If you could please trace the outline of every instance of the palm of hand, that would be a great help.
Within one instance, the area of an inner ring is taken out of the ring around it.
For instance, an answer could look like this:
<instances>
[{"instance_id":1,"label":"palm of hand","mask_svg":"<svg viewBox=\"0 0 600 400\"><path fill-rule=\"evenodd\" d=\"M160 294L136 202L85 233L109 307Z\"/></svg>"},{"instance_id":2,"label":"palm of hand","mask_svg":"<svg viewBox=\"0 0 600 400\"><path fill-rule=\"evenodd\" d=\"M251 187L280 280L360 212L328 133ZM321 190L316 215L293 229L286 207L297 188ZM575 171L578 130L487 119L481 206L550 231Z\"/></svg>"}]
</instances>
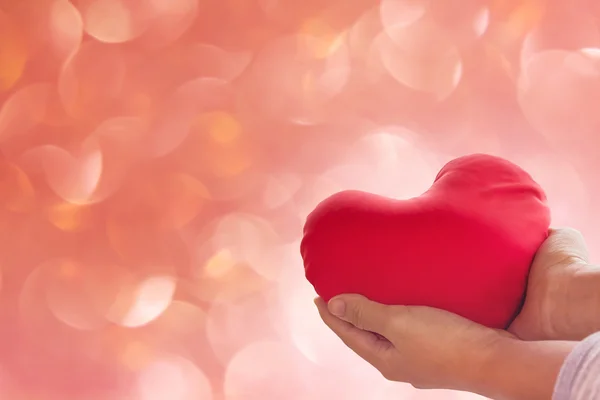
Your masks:
<instances>
[{"instance_id":1,"label":"palm of hand","mask_svg":"<svg viewBox=\"0 0 600 400\"><path fill-rule=\"evenodd\" d=\"M549 237L537 252L531 268L525 301L521 312L507 330L523 340L580 340L589 334L581 327L573 323L573 318L577 312L577 305L571 301L572 285L577 274L587 267L588 253L582 236L578 231L571 229L551 230Z\"/></svg>"}]
</instances>

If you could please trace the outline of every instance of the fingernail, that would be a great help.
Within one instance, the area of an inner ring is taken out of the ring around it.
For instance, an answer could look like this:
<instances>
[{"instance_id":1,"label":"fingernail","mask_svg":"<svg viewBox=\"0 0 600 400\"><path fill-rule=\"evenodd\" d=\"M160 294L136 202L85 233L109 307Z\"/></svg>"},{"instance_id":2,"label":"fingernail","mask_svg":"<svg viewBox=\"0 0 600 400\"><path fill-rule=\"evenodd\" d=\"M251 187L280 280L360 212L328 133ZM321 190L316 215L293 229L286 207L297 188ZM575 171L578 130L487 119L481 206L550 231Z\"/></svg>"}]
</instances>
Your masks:
<instances>
[{"instance_id":1,"label":"fingernail","mask_svg":"<svg viewBox=\"0 0 600 400\"><path fill-rule=\"evenodd\" d=\"M344 316L346 307L344 302L340 299L334 299L329 302L328 307L330 313L338 317L340 317Z\"/></svg>"}]
</instances>

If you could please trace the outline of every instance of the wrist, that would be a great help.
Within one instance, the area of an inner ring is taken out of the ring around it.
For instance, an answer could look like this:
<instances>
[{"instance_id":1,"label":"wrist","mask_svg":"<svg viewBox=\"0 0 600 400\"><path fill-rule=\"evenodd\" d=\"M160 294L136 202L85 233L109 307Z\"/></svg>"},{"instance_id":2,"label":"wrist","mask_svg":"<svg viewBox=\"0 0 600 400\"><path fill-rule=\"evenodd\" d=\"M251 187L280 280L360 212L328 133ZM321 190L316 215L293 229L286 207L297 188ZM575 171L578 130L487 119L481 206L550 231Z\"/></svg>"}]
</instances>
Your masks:
<instances>
[{"instance_id":1,"label":"wrist","mask_svg":"<svg viewBox=\"0 0 600 400\"><path fill-rule=\"evenodd\" d=\"M527 342L512 338L504 337L497 341L489 351L479 371L478 376L474 377L473 391L484 396L498 400L551 400L558 375L566 358L576 345L576 342L554 341Z\"/></svg>"}]
</instances>

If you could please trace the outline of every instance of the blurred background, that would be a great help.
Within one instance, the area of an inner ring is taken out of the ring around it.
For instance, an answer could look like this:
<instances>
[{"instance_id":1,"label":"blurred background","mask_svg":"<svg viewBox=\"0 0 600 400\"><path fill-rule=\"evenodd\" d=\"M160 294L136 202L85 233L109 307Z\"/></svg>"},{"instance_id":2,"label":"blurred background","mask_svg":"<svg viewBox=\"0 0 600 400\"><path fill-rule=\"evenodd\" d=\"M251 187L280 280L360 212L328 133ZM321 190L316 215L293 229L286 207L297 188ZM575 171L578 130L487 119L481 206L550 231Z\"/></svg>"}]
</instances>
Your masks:
<instances>
[{"instance_id":1,"label":"blurred background","mask_svg":"<svg viewBox=\"0 0 600 400\"><path fill-rule=\"evenodd\" d=\"M420 392L407 385L386 383L376 371L353 355L321 322L312 303L314 291L304 278L299 246L304 219L319 201L341 189L360 189L398 198L410 198L428 189L441 165L457 156L480 151L509 158L530 172L548 192L555 226L568 225L583 230L595 258L600 248L600 213L595 206L600 190L596 169L600 167L600 3L593 0L70 0L0 0L0 400L398 400L477 399L474 395L444 391Z\"/></svg>"}]
</instances>

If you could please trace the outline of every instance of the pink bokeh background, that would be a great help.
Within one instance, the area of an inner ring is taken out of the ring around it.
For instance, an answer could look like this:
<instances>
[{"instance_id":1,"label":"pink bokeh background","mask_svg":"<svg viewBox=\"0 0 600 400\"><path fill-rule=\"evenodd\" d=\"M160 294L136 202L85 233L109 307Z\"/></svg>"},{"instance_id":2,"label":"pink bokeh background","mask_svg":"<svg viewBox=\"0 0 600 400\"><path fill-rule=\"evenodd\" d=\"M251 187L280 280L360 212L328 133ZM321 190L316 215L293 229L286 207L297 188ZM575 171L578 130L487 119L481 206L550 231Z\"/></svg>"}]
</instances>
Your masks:
<instances>
[{"instance_id":1,"label":"pink bokeh background","mask_svg":"<svg viewBox=\"0 0 600 400\"><path fill-rule=\"evenodd\" d=\"M596 170L600 165L600 3L594 0L179 0L0 0L0 400L397 400L478 399L475 395L445 391L418 391L407 385L389 383L350 351L321 323L313 304L314 290L304 279L299 247L304 219L319 201L341 189L359 189L399 198L415 197L428 188L440 167L454 157L478 151L506 157L528 170L548 192L555 226L568 225L584 231L594 257L600 248L599 212L594 205L600 191Z\"/></svg>"}]
</instances>

